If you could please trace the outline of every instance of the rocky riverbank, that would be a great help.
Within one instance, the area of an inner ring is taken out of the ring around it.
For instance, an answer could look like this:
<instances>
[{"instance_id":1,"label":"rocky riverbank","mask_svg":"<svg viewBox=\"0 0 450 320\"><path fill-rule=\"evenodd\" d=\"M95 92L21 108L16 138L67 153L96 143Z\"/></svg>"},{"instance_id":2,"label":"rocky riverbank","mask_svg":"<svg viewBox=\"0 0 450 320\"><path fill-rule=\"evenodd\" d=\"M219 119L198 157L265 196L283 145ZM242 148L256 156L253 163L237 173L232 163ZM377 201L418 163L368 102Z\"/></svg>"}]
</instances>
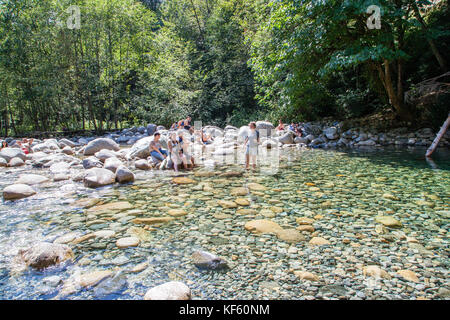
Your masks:
<instances>
[{"instance_id":1,"label":"rocky riverbank","mask_svg":"<svg viewBox=\"0 0 450 320\"><path fill-rule=\"evenodd\" d=\"M9 166L0 169L4 201L0 206L1 240L4 245L0 249L1 298L82 298L91 299L108 297L138 299L443 299L449 296L448 281L448 173L444 170L437 173L427 167L415 168L401 159L402 166L391 166L393 159L371 161L370 157L349 156L341 152L308 149L305 145L287 143L291 132L274 133L271 124L260 122L257 126L270 132L270 136L262 136L262 148L281 148L270 161L280 161L279 173L272 175L243 171L240 147L248 128L206 128L215 137L214 144L204 147L194 139L193 153L202 165L193 172L174 173L156 170L156 165L148 156L148 146L152 139L150 133L132 129L99 137L35 141L32 147L34 152L28 155L15 148L4 149L0 155ZM220 158L237 153L235 162L222 164ZM120 145L116 140L125 135L134 143ZM163 145L169 132L161 128ZM35 276L44 270L45 277Z\"/></svg>"}]
</instances>

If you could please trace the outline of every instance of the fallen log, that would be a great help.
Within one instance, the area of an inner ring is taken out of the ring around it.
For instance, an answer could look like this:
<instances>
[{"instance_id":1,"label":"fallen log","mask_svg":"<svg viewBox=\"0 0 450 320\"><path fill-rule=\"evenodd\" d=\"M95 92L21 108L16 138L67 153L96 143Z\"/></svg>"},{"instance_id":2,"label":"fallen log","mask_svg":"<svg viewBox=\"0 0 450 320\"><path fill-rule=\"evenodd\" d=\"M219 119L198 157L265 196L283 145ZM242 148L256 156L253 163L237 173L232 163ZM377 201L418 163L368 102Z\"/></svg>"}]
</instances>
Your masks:
<instances>
[{"instance_id":1,"label":"fallen log","mask_svg":"<svg viewBox=\"0 0 450 320\"><path fill-rule=\"evenodd\" d=\"M448 128L450 125L450 114L449 112L447 120L444 123L433 142L429 148L428 149L425 155L426 157L430 157L437 147L442 137L446 132Z\"/></svg>"}]
</instances>

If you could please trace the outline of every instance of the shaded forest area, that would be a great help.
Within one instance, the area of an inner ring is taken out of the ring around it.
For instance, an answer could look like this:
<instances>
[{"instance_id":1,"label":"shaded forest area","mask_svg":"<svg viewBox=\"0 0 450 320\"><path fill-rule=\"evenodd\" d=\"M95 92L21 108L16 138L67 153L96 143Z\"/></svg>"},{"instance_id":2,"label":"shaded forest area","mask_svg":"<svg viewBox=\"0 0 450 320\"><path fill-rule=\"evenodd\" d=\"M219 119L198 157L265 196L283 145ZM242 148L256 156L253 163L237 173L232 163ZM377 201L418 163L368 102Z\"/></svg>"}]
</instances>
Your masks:
<instances>
[{"instance_id":1,"label":"shaded forest area","mask_svg":"<svg viewBox=\"0 0 450 320\"><path fill-rule=\"evenodd\" d=\"M412 125L439 127L446 118L450 108L450 75L438 79L443 83L436 92L426 91L426 97L420 96L421 88L417 84L448 72L450 57L450 16L447 1L392 0L388 1L236 0L0 0L0 135L65 130L107 130L153 122L167 126L189 114L196 120L215 125L231 124L239 126L255 119L308 121L329 117L340 119L366 116L375 112L393 112L399 120ZM366 21L372 14L365 12L373 3L381 8L381 29L369 29ZM80 8L80 28L76 28L76 12L71 5Z\"/></svg>"}]
</instances>

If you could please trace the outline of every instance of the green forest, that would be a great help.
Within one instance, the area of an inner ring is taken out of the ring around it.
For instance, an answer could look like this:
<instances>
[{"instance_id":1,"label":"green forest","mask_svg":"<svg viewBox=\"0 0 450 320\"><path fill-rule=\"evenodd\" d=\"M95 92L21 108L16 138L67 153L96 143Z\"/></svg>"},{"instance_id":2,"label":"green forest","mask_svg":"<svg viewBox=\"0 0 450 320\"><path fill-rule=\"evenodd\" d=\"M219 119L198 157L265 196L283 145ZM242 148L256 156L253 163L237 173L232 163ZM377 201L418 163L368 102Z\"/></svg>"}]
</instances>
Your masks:
<instances>
[{"instance_id":1,"label":"green forest","mask_svg":"<svg viewBox=\"0 0 450 320\"><path fill-rule=\"evenodd\" d=\"M447 1L385 0L355 1L349 0L121 0L0 0L0 135L67 130L113 130L140 124L155 123L167 126L188 115L211 125L244 125L250 120L310 121L328 117L339 119L361 117L377 112L392 111L400 121L438 127L447 116L450 104L448 91L412 99L406 99L420 82L448 73L450 57L450 15ZM381 28L369 28L367 8L372 5L379 5ZM450 83L449 76L440 81Z\"/></svg>"}]
</instances>

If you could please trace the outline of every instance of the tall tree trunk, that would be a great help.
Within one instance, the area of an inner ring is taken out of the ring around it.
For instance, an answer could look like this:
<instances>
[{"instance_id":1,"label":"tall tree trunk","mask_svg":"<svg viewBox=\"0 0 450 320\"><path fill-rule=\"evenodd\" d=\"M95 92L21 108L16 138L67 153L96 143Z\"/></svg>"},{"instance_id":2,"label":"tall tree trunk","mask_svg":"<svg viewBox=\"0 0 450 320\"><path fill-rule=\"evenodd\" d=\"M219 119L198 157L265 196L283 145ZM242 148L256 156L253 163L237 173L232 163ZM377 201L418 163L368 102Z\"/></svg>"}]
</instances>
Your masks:
<instances>
[{"instance_id":1,"label":"tall tree trunk","mask_svg":"<svg viewBox=\"0 0 450 320\"><path fill-rule=\"evenodd\" d=\"M429 44L434 55L437 60L442 71L446 72L447 70L447 64L445 60L440 53L433 40L434 39L431 39L426 36L427 37L427 41ZM420 23L422 27L422 28L426 33L428 30L428 28L424 20L421 15L419 8L415 0L413 0L412 6L415 16Z\"/></svg>"},{"instance_id":2,"label":"tall tree trunk","mask_svg":"<svg viewBox=\"0 0 450 320\"><path fill-rule=\"evenodd\" d=\"M403 91L403 87L401 84L402 77L399 77L400 83L397 84L397 91L395 88L394 84L392 80L392 71L390 67L390 62L385 59L383 64L378 64L376 65L379 75L381 81L386 91L389 98L391 104L395 110L398 116L403 120L409 121L412 119L412 115L410 111L404 104ZM401 63L398 67L402 68Z\"/></svg>"}]
</instances>

